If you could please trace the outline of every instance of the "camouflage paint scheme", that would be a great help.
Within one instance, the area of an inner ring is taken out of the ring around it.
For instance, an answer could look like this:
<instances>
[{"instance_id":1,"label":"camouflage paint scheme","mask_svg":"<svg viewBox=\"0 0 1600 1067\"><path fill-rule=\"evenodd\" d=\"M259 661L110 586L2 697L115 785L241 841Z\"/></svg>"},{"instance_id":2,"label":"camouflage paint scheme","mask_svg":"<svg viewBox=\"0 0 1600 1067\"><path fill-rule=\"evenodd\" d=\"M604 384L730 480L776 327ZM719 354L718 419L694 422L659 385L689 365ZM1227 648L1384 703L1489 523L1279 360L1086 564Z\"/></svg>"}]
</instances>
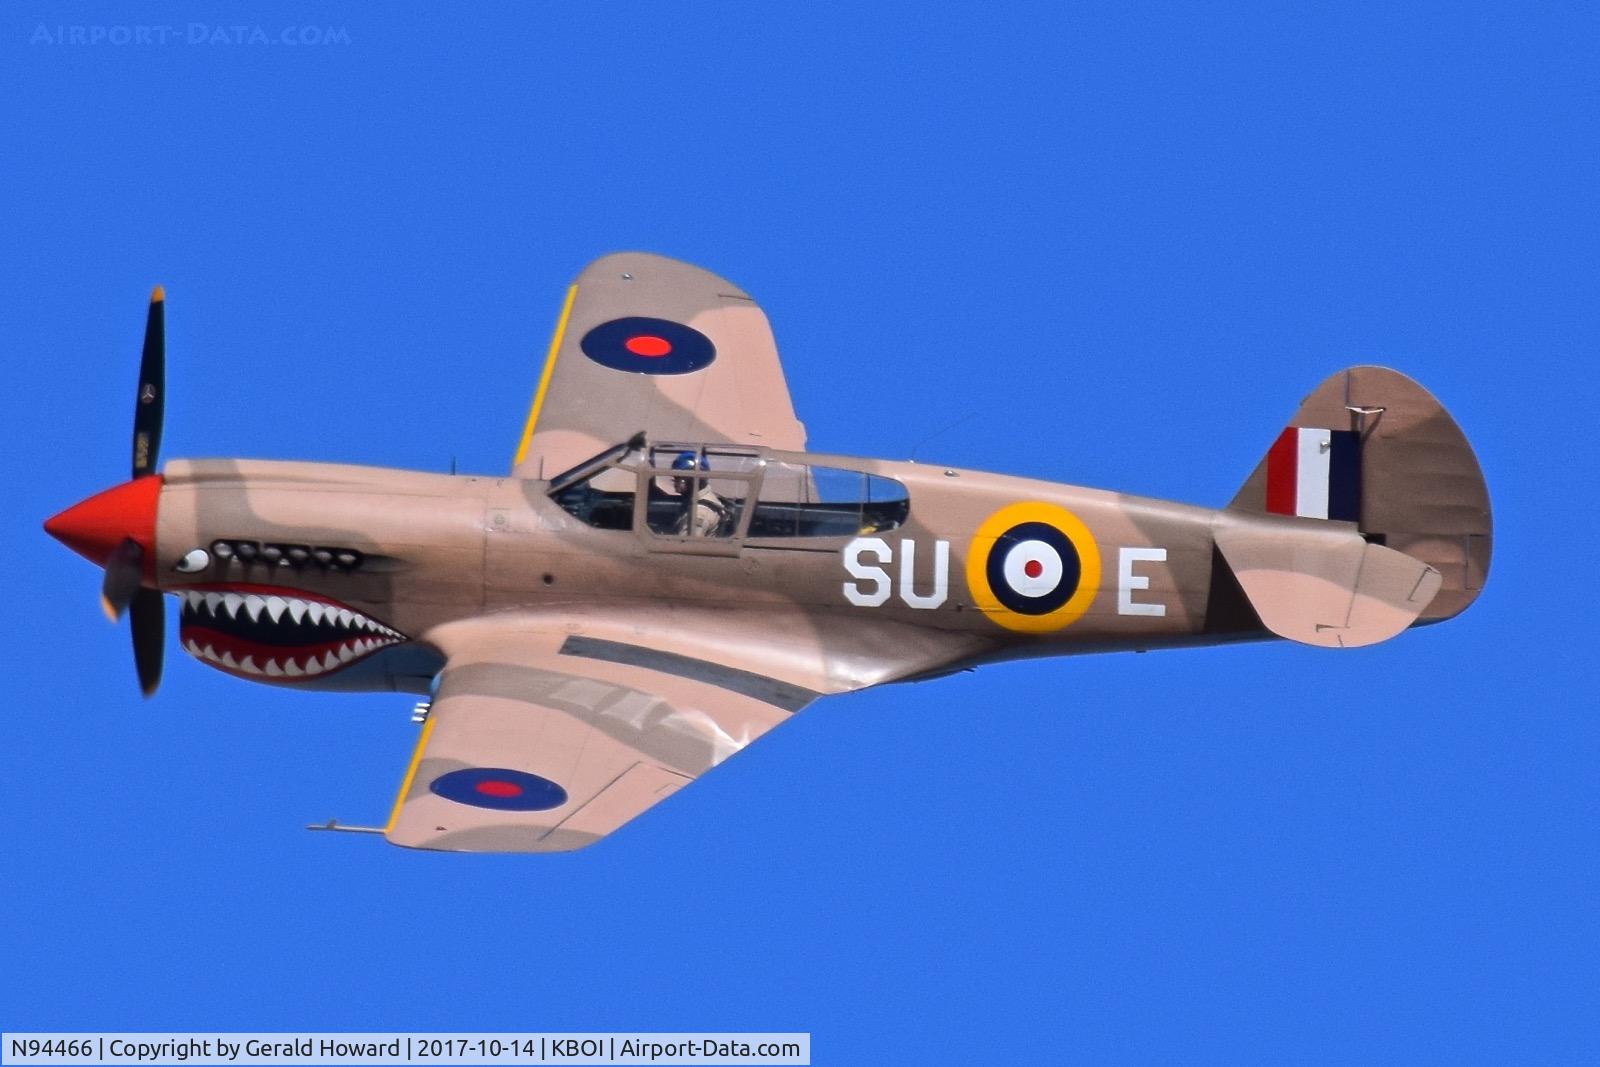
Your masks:
<instances>
[{"instance_id":1,"label":"camouflage paint scheme","mask_svg":"<svg viewBox=\"0 0 1600 1067\"><path fill-rule=\"evenodd\" d=\"M323 464L228 460L173 461L157 476L150 530L118 530L148 545L146 584L181 599L180 644L209 664L246 679L290 686L432 693L431 707L384 833L400 846L463 851L561 851L593 843L771 729L819 696L938 675L1004 659L1280 638L1331 647L1361 646L1461 612L1478 594L1487 572L1492 537L1487 492L1470 447L1437 400L1401 374L1369 366L1336 373L1305 399L1279 443L1222 510L946 467L806 453L765 316L748 296L715 275L659 256L625 252L591 263L569 291L509 477L454 476ZM785 516L821 485L824 468L886 478L903 487L908 507L861 515L862 528L788 537L758 536L752 524L763 476L802 467L800 478L772 507ZM658 528L670 474L659 457L706 447L704 462L742 464L742 480L711 480L740 516L714 538ZM1345 445L1358 450L1356 521L1272 512L1299 446L1298 493L1319 508L1315 480ZM637 505L626 528L552 499L552 477L610 450L597 467ZM52 531L98 563L112 541L61 534L68 510ZM131 496L144 478L104 493Z\"/></svg>"}]
</instances>

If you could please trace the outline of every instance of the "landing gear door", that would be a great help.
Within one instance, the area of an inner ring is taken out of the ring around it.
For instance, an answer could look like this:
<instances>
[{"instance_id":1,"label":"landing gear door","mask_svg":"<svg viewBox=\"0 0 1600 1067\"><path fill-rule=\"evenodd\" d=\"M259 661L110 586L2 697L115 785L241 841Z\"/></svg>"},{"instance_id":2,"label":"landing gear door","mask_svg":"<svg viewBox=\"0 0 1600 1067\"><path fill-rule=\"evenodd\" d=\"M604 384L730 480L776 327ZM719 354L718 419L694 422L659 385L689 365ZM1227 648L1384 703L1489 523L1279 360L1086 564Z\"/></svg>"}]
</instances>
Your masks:
<instances>
[{"instance_id":1,"label":"landing gear door","mask_svg":"<svg viewBox=\"0 0 1600 1067\"><path fill-rule=\"evenodd\" d=\"M635 511L635 528L651 551L732 556L740 554L748 530L763 463L762 449L716 446L659 444L651 448L641 471L638 497L644 504Z\"/></svg>"}]
</instances>

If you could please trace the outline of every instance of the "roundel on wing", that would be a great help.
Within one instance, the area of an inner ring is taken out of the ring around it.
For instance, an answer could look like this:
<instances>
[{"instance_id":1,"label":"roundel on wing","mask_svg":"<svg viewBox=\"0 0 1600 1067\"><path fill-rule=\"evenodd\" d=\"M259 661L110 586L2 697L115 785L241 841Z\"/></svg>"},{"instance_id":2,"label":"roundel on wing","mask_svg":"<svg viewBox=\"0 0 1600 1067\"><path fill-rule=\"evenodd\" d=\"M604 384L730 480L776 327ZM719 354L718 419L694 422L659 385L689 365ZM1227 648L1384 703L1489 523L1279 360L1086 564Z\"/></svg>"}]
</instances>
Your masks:
<instances>
[{"instance_id":1,"label":"roundel on wing","mask_svg":"<svg viewBox=\"0 0 1600 1067\"><path fill-rule=\"evenodd\" d=\"M1098 588L1100 576L1099 552L1087 527L1073 513L1057 506L1034 501L1009 505L989 516L974 534L967 559L967 583L976 606L1004 628L1027 632L1046 632L1062 628L1079 618L1087 609Z\"/></svg>"},{"instance_id":2,"label":"roundel on wing","mask_svg":"<svg viewBox=\"0 0 1600 1067\"><path fill-rule=\"evenodd\" d=\"M580 348L588 358L601 365L618 371L670 375L690 373L708 367L716 358L715 346L707 336L687 325L664 319L633 316L606 321L589 330L580 341Z\"/></svg>"},{"instance_id":3,"label":"roundel on wing","mask_svg":"<svg viewBox=\"0 0 1600 1067\"><path fill-rule=\"evenodd\" d=\"M432 792L448 800L476 807L508 811L541 811L558 807L567 802L568 794L559 784L534 774L503 768L479 767L448 772L434 779L428 786Z\"/></svg>"}]
</instances>

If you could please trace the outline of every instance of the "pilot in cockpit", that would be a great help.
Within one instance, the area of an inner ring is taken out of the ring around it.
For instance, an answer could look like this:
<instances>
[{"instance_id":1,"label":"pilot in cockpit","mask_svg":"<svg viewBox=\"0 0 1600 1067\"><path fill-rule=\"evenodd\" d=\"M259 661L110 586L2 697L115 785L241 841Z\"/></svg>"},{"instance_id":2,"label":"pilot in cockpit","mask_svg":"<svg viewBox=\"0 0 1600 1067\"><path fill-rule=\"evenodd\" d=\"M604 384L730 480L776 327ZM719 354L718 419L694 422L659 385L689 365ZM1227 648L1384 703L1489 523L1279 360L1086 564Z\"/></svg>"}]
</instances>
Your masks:
<instances>
[{"instance_id":1,"label":"pilot in cockpit","mask_svg":"<svg viewBox=\"0 0 1600 1067\"><path fill-rule=\"evenodd\" d=\"M700 537L728 536L733 524L734 512L726 500L712 489L706 481L693 477L694 472L708 470L704 460L691 451L683 451L672 461L671 470L682 473L672 476L670 495L680 499L681 511L676 520L674 532L680 535L689 534ZM694 492L699 482L698 497Z\"/></svg>"}]
</instances>

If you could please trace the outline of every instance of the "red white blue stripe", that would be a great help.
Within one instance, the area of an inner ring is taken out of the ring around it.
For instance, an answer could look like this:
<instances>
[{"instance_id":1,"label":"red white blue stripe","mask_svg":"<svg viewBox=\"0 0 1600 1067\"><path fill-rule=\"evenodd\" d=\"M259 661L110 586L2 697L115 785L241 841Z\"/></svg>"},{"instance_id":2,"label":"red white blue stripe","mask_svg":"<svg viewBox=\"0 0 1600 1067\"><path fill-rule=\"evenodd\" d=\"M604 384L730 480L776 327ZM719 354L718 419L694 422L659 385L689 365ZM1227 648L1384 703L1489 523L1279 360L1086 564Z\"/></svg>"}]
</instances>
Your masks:
<instances>
[{"instance_id":1,"label":"red white blue stripe","mask_svg":"<svg viewBox=\"0 0 1600 1067\"><path fill-rule=\"evenodd\" d=\"M1289 427L1276 440L1267 455L1266 511L1277 514L1355 522L1360 520L1360 439L1355 431Z\"/></svg>"}]
</instances>

